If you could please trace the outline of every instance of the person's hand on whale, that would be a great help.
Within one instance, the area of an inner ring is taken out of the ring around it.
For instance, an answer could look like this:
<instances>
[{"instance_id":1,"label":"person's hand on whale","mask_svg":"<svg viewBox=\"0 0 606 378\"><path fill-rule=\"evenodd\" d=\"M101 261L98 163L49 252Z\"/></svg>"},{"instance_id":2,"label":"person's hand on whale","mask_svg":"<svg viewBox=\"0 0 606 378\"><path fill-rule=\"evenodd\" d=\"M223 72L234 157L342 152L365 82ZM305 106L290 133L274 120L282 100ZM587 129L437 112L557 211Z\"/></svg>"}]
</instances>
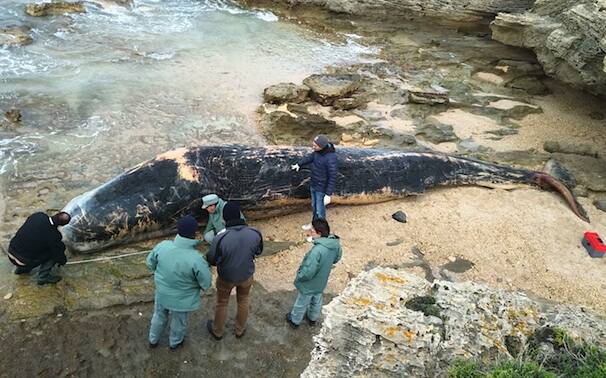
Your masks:
<instances>
[{"instance_id":1,"label":"person's hand on whale","mask_svg":"<svg viewBox=\"0 0 606 378\"><path fill-rule=\"evenodd\" d=\"M291 165L291 169L298 172L300 168L301 167L297 164L293 164L295 165Z\"/></svg>"}]
</instances>

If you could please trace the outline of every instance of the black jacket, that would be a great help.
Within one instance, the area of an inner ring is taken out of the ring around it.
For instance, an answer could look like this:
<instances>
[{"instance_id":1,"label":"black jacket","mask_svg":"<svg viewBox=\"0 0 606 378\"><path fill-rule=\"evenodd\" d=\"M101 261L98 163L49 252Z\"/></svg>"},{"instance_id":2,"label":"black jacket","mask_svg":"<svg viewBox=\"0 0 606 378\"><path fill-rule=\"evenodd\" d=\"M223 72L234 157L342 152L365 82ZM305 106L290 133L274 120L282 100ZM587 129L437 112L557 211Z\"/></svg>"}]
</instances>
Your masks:
<instances>
[{"instance_id":1,"label":"black jacket","mask_svg":"<svg viewBox=\"0 0 606 378\"><path fill-rule=\"evenodd\" d=\"M24 224L20 228L10 242L9 247L9 252L19 259L19 260L28 265L36 263L41 263L52 259L59 265L64 265L67 260L64 252L66 247L62 241L62 236L57 227L51 224L49 216L41 212L37 212L28 217Z\"/></svg>"},{"instance_id":2,"label":"black jacket","mask_svg":"<svg viewBox=\"0 0 606 378\"><path fill-rule=\"evenodd\" d=\"M320 151L315 151L302 159L298 163L299 167L311 163L311 188L316 191L321 192L327 195L332 195L335 187L337 171L337 159L334 146L332 144L328 144L325 148Z\"/></svg>"},{"instance_id":3,"label":"black jacket","mask_svg":"<svg viewBox=\"0 0 606 378\"><path fill-rule=\"evenodd\" d=\"M261 233L257 230L244 224L230 226L228 224L226 229L218 234L213 240L207 257L208 261L212 265L216 265L219 277L228 282L239 283L244 281L254 274L255 269L254 258L262 253L263 247L262 237Z\"/></svg>"}]
</instances>

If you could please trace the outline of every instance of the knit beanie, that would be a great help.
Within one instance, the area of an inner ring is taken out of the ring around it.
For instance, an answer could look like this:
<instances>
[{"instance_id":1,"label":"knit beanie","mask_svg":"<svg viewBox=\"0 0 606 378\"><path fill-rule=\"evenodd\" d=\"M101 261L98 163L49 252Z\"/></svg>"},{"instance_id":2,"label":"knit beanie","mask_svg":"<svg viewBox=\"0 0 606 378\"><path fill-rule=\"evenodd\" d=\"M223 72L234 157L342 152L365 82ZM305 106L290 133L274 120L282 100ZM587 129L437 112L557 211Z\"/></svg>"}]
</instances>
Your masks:
<instances>
[{"instance_id":1,"label":"knit beanie","mask_svg":"<svg viewBox=\"0 0 606 378\"><path fill-rule=\"evenodd\" d=\"M322 149L326 147L330 142L327 136L322 134L318 134L314 139L314 143L318 145Z\"/></svg>"},{"instance_id":2,"label":"knit beanie","mask_svg":"<svg viewBox=\"0 0 606 378\"><path fill-rule=\"evenodd\" d=\"M241 219L241 211L240 206L238 202L227 202L224 207L223 210L223 218L226 223L230 221L237 220Z\"/></svg>"},{"instance_id":3,"label":"knit beanie","mask_svg":"<svg viewBox=\"0 0 606 378\"><path fill-rule=\"evenodd\" d=\"M191 215L188 215L181 218L178 222L177 226L178 234L182 237L193 239L195 238L195 234L198 227L198 224L195 218Z\"/></svg>"}]
</instances>

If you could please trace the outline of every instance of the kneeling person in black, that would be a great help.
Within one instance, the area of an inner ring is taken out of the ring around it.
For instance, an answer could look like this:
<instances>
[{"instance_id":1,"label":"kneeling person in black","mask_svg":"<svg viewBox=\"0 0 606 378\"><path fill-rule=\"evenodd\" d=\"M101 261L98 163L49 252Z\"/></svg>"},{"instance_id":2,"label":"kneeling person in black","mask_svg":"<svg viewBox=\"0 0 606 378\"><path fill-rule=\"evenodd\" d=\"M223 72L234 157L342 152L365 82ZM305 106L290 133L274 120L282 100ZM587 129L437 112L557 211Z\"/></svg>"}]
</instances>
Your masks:
<instances>
[{"instance_id":1,"label":"kneeling person in black","mask_svg":"<svg viewBox=\"0 0 606 378\"><path fill-rule=\"evenodd\" d=\"M60 281L62 277L53 275L52 276L51 271L54 265L65 265L67 261L65 254L65 246L62 240L62 236L57 227L66 225L70 222L71 216L65 212L58 213L50 217L42 212L38 212L29 216L10 241L8 255L10 261L17 266L14 274L23 274L28 273L37 266L40 266L37 281L39 285L52 284Z\"/></svg>"}]
</instances>

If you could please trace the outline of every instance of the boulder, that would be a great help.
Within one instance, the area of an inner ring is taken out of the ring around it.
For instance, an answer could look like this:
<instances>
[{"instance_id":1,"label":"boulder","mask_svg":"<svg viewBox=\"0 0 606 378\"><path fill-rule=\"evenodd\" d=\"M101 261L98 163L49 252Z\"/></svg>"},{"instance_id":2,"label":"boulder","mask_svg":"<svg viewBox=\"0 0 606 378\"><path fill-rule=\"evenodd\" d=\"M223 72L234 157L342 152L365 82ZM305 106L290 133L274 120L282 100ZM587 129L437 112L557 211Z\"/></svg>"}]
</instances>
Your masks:
<instances>
[{"instance_id":1,"label":"boulder","mask_svg":"<svg viewBox=\"0 0 606 378\"><path fill-rule=\"evenodd\" d=\"M10 26L6 27L0 27L0 46L19 46L31 44L33 40L30 34L31 29L27 27L21 26Z\"/></svg>"},{"instance_id":2,"label":"boulder","mask_svg":"<svg viewBox=\"0 0 606 378\"><path fill-rule=\"evenodd\" d=\"M470 282L455 283L437 280L433 284L421 278L396 269L377 267L354 278L343 292L323 308L324 319L321 331L314 339L315 346L311 354L311 360L301 377L371 377L401 376L412 377L445 376L448 368L456 358L510 358L515 356L540 333L555 326L565 330L572 339L582 339L600 345L606 344L606 320L583 308L547 303L531 299L522 293L506 292Z\"/></svg>"},{"instance_id":3,"label":"boulder","mask_svg":"<svg viewBox=\"0 0 606 378\"><path fill-rule=\"evenodd\" d=\"M263 95L265 102L273 104L280 104L288 102L301 103L307 100L309 88L305 86L297 85L293 83L282 83L273 85L265 89Z\"/></svg>"},{"instance_id":4,"label":"boulder","mask_svg":"<svg viewBox=\"0 0 606 378\"><path fill-rule=\"evenodd\" d=\"M42 17L46 16L59 15L67 13L82 13L86 12L83 1L70 2L62 1L54 1L56 2L44 3L25 4L25 11L28 15L36 17Z\"/></svg>"},{"instance_id":5,"label":"boulder","mask_svg":"<svg viewBox=\"0 0 606 378\"><path fill-rule=\"evenodd\" d=\"M310 95L312 99L323 105L328 106L332 105L336 99L341 98L348 97L357 90L360 84L361 78L359 75L353 74L315 74L317 75L312 75L303 80L303 84L310 88Z\"/></svg>"},{"instance_id":6,"label":"boulder","mask_svg":"<svg viewBox=\"0 0 606 378\"><path fill-rule=\"evenodd\" d=\"M586 144L570 143L554 141L544 141L544 150L551 153L557 153L572 154L588 156L593 157L600 157L600 149L592 145Z\"/></svg>"},{"instance_id":7,"label":"boulder","mask_svg":"<svg viewBox=\"0 0 606 378\"><path fill-rule=\"evenodd\" d=\"M531 10L521 14L500 13L491 24L492 38L505 44L532 49L536 54L538 59L547 75L581 88L598 95L606 95L606 39L603 32L606 28L606 11L594 0L571 1L567 0L537 0Z\"/></svg>"}]
</instances>

